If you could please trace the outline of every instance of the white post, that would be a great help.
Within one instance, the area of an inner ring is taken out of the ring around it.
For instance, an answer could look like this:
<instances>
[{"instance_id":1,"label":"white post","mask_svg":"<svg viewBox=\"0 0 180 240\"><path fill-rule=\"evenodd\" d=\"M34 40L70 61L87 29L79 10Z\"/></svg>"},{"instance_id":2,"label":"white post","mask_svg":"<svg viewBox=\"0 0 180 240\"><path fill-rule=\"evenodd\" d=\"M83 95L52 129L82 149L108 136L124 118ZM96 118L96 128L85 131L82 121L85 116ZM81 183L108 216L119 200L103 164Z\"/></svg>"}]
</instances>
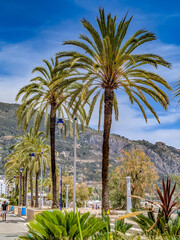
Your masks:
<instances>
[{"instance_id":1,"label":"white post","mask_svg":"<svg viewBox=\"0 0 180 240\"><path fill-rule=\"evenodd\" d=\"M66 210L69 206L68 205L68 189L69 185L66 185Z\"/></svg>"},{"instance_id":2,"label":"white post","mask_svg":"<svg viewBox=\"0 0 180 240\"><path fill-rule=\"evenodd\" d=\"M130 178L132 177L128 176L126 177L127 187L127 213L130 213L132 208L131 195L131 189Z\"/></svg>"},{"instance_id":3,"label":"white post","mask_svg":"<svg viewBox=\"0 0 180 240\"><path fill-rule=\"evenodd\" d=\"M21 170L19 173L19 200L18 205L21 206Z\"/></svg>"},{"instance_id":4,"label":"white post","mask_svg":"<svg viewBox=\"0 0 180 240\"><path fill-rule=\"evenodd\" d=\"M44 190L42 185L42 209L44 205Z\"/></svg>"},{"instance_id":5,"label":"white post","mask_svg":"<svg viewBox=\"0 0 180 240\"><path fill-rule=\"evenodd\" d=\"M28 205L28 170L27 172L27 177L26 190L26 208Z\"/></svg>"},{"instance_id":6,"label":"white post","mask_svg":"<svg viewBox=\"0 0 180 240\"><path fill-rule=\"evenodd\" d=\"M43 208L43 201L42 188L42 184L43 170L43 149L41 149L41 183L40 196L40 208Z\"/></svg>"},{"instance_id":7,"label":"white post","mask_svg":"<svg viewBox=\"0 0 180 240\"><path fill-rule=\"evenodd\" d=\"M75 214L76 210L76 139L77 141L76 136L76 120L77 120L75 116L74 118L74 184L73 199L73 210Z\"/></svg>"}]
</instances>

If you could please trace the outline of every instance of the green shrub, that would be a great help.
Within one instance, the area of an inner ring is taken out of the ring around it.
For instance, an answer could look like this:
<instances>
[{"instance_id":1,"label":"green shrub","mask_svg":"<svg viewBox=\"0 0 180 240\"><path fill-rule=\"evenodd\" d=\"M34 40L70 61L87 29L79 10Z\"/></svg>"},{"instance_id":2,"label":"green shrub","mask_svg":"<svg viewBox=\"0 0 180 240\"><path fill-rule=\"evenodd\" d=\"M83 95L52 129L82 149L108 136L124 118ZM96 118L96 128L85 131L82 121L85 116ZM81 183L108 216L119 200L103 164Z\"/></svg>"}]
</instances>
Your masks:
<instances>
[{"instance_id":1,"label":"green shrub","mask_svg":"<svg viewBox=\"0 0 180 240\"><path fill-rule=\"evenodd\" d=\"M12 197L10 197L9 202L10 205L17 206L18 204L18 196L16 195Z\"/></svg>"},{"instance_id":2,"label":"green shrub","mask_svg":"<svg viewBox=\"0 0 180 240\"><path fill-rule=\"evenodd\" d=\"M124 220L117 220L115 223L114 229L111 231L110 219L109 215L105 215L104 211L103 213L103 219L106 224L106 228L105 228L101 231L96 234L92 237L92 240L120 240L125 239L122 237L125 237L125 233L134 225L126 223L125 224Z\"/></svg>"},{"instance_id":3,"label":"green shrub","mask_svg":"<svg viewBox=\"0 0 180 240\"><path fill-rule=\"evenodd\" d=\"M81 215L80 212L75 213L71 211L71 212L65 211L63 214L60 210L55 210L51 212L49 211L45 211L41 214L35 216L35 220L29 222L28 227L29 229L27 234L19 237L19 239L42 240L54 240L58 239L65 240L74 240L78 239L83 240L88 239L96 233L103 230L106 226L105 222L98 218L88 212Z\"/></svg>"},{"instance_id":4,"label":"green shrub","mask_svg":"<svg viewBox=\"0 0 180 240\"><path fill-rule=\"evenodd\" d=\"M171 218L169 219L167 228L166 230L165 224L165 220L160 213L159 213L156 218L155 215L153 212L148 212L147 216L141 214L135 217L132 217L131 220L135 221L139 226L147 237L150 239L156 239L160 238L165 239L180 239L180 216L178 215L175 219ZM159 219L159 221L156 220Z\"/></svg>"}]
</instances>

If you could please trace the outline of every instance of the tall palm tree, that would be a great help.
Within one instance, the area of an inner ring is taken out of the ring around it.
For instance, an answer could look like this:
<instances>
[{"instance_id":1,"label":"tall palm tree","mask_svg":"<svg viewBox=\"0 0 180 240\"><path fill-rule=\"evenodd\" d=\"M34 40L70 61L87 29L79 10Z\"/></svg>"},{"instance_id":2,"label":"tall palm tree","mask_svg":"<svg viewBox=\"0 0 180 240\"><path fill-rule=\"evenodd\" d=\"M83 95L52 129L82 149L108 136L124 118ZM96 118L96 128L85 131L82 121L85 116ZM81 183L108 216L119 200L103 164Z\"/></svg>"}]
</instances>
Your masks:
<instances>
[{"instance_id":1,"label":"tall palm tree","mask_svg":"<svg viewBox=\"0 0 180 240\"><path fill-rule=\"evenodd\" d=\"M109 152L109 141L112 119L113 110L114 108L115 119L118 120L118 102L116 96L116 91L121 90L125 92L130 100L131 104L136 103L139 107L146 121L148 120L145 111L146 107L154 116L158 122L160 122L157 114L149 102L149 97L159 104L166 110L169 103L168 97L161 87L171 90L170 86L168 84L162 77L155 73L145 70L144 66L150 65L156 68L160 65L166 67L170 68L170 64L160 56L148 53L139 54L135 51L138 47L156 39L154 34L143 29L137 31L128 39L125 38L132 17L128 19L126 15L117 25L117 16L113 17L109 13L106 17L103 8L98 11L100 15L97 19L98 27L97 31L85 18L80 22L87 31L89 35L81 34L78 40L65 41L64 45L72 45L79 48L80 51L59 52L57 55L58 58L65 58L64 63L65 64L69 63L73 69L78 68L83 70L82 72L87 74L87 79L82 90L82 100L86 101L89 97L92 100L89 112L88 122L89 121L98 98L100 99L99 116L99 121L98 128L100 129L102 110L104 106L104 121L103 134L102 157L102 206L106 211L109 207L108 180Z\"/></svg>"},{"instance_id":2,"label":"tall palm tree","mask_svg":"<svg viewBox=\"0 0 180 240\"><path fill-rule=\"evenodd\" d=\"M72 92L68 91L67 90L67 85L74 81L77 81L76 73L73 72L72 69L68 69L68 64L61 64L56 57L56 60L51 59L51 63L46 60L42 60L46 65L46 67L35 67L32 72L40 74L40 75L32 79L31 78L31 83L23 87L18 93L16 97L16 102L22 95L22 103L17 111L17 115L19 122L23 124L25 129L28 125L30 120L35 116L35 124L34 122L35 131L39 131L38 130L44 116L47 135L50 131L51 160L51 166L52 186L53 202L52 207L55 208L59 205L57 197L56 171L55 150L55 137L56 115L57 110L58 112L58 116L61 117L67 116L69 120L70 131L72 129L72 125L71 121L72 116L70 112L71 107L75 104L75 101L72 105L67 105L67 99L71 96ZM60 88L54 88L53 86L55 82L65 85ZM80 115L79 119L83 125L83 119ZM86 112L79 108L79 113ZM61 66L61 70L56 69Z\"/></svg>"}]
</instances>

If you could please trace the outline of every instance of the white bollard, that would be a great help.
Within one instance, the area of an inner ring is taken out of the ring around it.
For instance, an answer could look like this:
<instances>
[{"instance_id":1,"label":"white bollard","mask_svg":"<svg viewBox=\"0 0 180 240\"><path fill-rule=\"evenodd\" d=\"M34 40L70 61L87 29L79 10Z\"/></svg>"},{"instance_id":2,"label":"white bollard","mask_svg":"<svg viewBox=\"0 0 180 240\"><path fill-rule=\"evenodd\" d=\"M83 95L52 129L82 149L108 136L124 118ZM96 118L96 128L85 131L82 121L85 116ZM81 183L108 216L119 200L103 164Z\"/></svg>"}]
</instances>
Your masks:
<instances>
[{"instance_id":1,"label":"white bollard","mask_svg":"<svg viewBox=\"0 0 180 240\"><path fill-rule=\"evenodd\" d=\"M127 189L127 213L130 213L132 208L131 193L131 187L130 178L132 177L128 176L126 177Z\"/></svg>"}]
</instances>

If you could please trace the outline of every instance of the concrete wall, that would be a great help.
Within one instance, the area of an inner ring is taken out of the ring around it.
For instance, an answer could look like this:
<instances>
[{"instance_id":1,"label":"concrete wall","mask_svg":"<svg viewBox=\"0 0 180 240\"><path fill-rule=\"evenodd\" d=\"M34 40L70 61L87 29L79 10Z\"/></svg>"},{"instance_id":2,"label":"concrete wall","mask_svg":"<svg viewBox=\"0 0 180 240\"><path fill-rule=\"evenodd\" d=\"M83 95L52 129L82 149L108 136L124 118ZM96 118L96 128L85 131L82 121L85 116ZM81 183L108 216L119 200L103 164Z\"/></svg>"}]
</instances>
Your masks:
<instances>
[{"instance_id":1,"label":"concrete wall","mask_svg":"<svg viewBox=\"0 0 180 240\"><path fill-rule=\"evenodd\" d=\"M22 216L21 212L22 214L22 207L18 207L18 216L21 217Z\"/></svg>"},{"instance_id":2,"label":"concrete wall","mask_svg":"<svg viewBox=\"0 0 180 240\"><path fill-rule=\"evenodd\" d=\"M14 206L13 209L13 213L18 215L18 206Z\"/></svg>"},{"instance_id":3,"label":"concrete wall","mask_svg":"<svg viewBox=\"0 0 180 240\"><path fill-rule=\"evenodd\" d=\"M27 211L27 221L33 220L35 215L39 214L43 211L45 210L38 209L28 208Z\"/></svg>"},{"instance_id":4,"label":"concrete wall","mask_svg":"<svg viewBox=\"0 0 180 240\"><path fill-rule=\"evenodd\" d=\"M11 206L9 204L7 207L7 212L10 212Z\"/></svg>"}]
</instances>

